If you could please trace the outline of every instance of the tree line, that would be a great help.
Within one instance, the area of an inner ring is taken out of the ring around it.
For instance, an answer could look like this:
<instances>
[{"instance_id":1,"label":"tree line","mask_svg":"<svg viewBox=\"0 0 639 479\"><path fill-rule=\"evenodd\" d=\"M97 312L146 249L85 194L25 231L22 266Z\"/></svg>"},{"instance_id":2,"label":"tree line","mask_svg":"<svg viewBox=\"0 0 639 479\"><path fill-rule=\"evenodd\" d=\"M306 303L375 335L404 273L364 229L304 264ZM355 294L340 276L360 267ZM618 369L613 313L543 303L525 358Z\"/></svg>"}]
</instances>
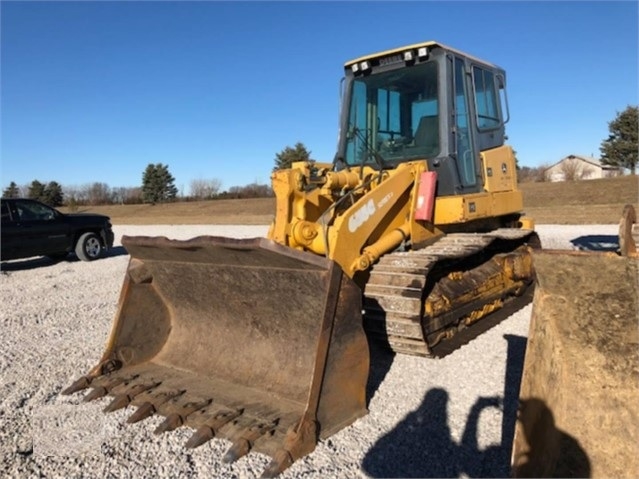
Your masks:
<instances>
[{"instance_id":1,"label":"tree line","mask_svg":"<svg viewBox=\"0 0 639 479\"><path fill-rule=\"evenodd\" d=\"M17 185L14 181L2 191L2 198L32 198L54 207L67 206L74 208L78 206L89 206L119 204L134 204L153 203L153 201L146 201L142 191L142 187L111 187L105 183L97 182L76 186L62 186L56 182L45 184L44 190L38 186L44 183L34 179L29 185ZM220 181L216 179L207 180L199 179L192 182L190 194L186 195L176 194L175 197L171 194L155 202L186 201L195 201L225 199L237 199L267 197L273 197L273 191L269 185L254 183L242 186L233 186L224 191L220 190ZM52 188L46 188L51 184L57 185Z\"/></svg>"},{"instance_id":2,"label":"tree line","mask_svg":"<svg viewBox=\"0 0 639 479\"><path fill-rule=\"evenodd\" d=\"M224 199L236 199L274 196L270 185L255 183L242 186L234 186L222 191L221 187L222 183L217 179L198 179L191 181L189 195L180 194L168 169L168 165L148 165L143 175L143 181L141 186L129 187L110 187L107 183L99 182L88 183L78 186L64 186L55 181L45 183L35 179L30 184L18 185L13 180L2 192L2 198L32 198L54 207L67 206L73 209L79 206L90 206L116 204L139 204L148 203L152 204L176 201L194 201Z\"/></svg>"},{"instance_id":3,"label":"tree line","mask_svg":"<svg viewBox=\"0 0 639 479\"><path fill-rule=\"evenodd\" d=\"M141 185L134 187L110 187L107 183L97 182L90 183L80 186L63 186L55 181L44 183L36 179L31 184L19 186L13 181L3 190L2 197L7 198L25 197L39 200L54 207L66 205L72 208L87 205L161 203L176 201L190 201L224 199L243 199L275 196L271 186L255 182L242 186L234 186L222 192L220 179L195 179L190 182L190 195L180 195L168 165L161 163L149 163L143 172ZM288 146L276 154L274 170L281 168L289 168L294 161L310 161L310 151L299 141L293 148Z\"/></svg>"}]
</instances>

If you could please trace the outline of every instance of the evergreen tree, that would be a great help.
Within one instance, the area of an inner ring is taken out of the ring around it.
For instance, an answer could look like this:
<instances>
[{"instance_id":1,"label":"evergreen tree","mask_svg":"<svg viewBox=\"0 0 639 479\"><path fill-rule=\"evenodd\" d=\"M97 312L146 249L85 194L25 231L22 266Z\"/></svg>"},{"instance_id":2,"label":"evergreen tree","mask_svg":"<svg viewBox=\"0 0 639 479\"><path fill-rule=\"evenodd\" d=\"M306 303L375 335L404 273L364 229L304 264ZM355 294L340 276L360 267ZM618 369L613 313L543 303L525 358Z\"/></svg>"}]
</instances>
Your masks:
<instances>
[{"instance_id":1,"label":"evergreen tree","mask_svg":"<svg viewBox=\"0 0 639 479\"><path fill-rule=\"evenodd\" d=\"M44 189L44 195L42 201L47 204L54 207L61 206L63 203L63 195L62 186L58 183L54 181L50 181Z\"/></svg>"},{"instance_id":2,"label":"evergreen tree","mask_svg":"<svg viewBox=\"0 0 639 479\"><path fill-rule=\"evenodd\" d=\"M602 164L617 166L629 169L634 176L638 160L639 136L639 107L635 106L628 106L623 112L617 113L617 117L608 124L610 134L608 138L602 142L600 149L602 155L601 160Z\"/></svg>"},{"instance_id":3,"label":"evergreen tree","mask_svg":"<svg viewBox=\"0 0 639 479\"><path fill-rule=\"evenodd\" d=\"M15 182L12 181L9 185L3 192L2 197L5 198L15 198L19 197L19 189Z\"/></svg>"},{"instance_id":4,"label":"evergreen tree","mask_svg":"<svg viewBox=\"0 0 639 479\"><path fill-rule=\"evenodd\" d=\"M309 161L311 152L307 150L304 144L299 142L293 147L286 146L281 152L276 154L274 171L281 169L286 169L290 168L293 162L300 161Z\"/></svg>"},{"instance_id":5,"label":"evergreen tree","mask_svg":"<svg viewBox=\"0 0 639 479\"><path fill-rule=\"evenodd\" d=\"M175 180L169 171L168 166L161 163L149 164L146 168L143 174L142 185L142 195L144 202L153 204L173 200L177 195L177 188L174 183Z\"/></svg>"},{"instance_id":6,"label":"evergreen tree","mask_svg":"<svg viewBox=\"0 0 639 479\"><path fill-rule=\"evenodd\" d=\"M28 188L28 197L32 199L41 200L39 201L44 201L45 197L45 185L37 180L33 180L31 184Z\"/></svg>"}]
</instances>

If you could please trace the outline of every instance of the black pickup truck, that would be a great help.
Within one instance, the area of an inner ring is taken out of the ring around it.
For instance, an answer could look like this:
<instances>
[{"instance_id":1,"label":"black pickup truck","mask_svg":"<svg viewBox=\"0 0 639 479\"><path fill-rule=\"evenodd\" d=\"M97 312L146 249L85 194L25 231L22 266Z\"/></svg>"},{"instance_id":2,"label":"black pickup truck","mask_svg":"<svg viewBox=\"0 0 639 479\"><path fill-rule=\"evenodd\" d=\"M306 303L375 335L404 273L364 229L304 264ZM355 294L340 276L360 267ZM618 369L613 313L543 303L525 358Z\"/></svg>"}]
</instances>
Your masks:
<instances>
[{"instance_id":1,"label":"black pickup truck","mask_svg":"<svg viewBox=\"0 0 639 479\"><path fill-rule=\"evenodd\" d=\"M46 256L57 260L65 258L70 252L75 252L78 258L84 261L91 261L101 257L105 251L113 246L114 236L109 217L95 214L64 214L36 200L16 198L2 198L1 203L1 250L0 257L1 261L38 256Z\"/></svg>"}]
</instances>

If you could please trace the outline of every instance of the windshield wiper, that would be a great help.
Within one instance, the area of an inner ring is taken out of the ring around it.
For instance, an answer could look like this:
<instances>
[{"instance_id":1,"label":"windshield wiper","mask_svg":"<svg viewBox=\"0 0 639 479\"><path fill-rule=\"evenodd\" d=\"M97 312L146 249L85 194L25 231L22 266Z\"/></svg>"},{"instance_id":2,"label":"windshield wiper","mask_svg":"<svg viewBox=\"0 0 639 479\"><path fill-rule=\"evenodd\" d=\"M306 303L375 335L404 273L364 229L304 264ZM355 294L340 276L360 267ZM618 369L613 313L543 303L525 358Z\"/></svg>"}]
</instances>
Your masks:
<instances>
[{"instance_id":1,"label":"windshield wiper","mask_svg":"<svg viewBox=\"0 0 639 479\"><path fill-rule=\"evenodd\" d=\"M381 171L384 167L385 160L378 152L373 149L363 133L359 128L353 127L352 131L357 137L364 145L366 154L362 156L361 167L363 167L368 157L372 156L379 167Z\"/></svg>"}]
</instances>

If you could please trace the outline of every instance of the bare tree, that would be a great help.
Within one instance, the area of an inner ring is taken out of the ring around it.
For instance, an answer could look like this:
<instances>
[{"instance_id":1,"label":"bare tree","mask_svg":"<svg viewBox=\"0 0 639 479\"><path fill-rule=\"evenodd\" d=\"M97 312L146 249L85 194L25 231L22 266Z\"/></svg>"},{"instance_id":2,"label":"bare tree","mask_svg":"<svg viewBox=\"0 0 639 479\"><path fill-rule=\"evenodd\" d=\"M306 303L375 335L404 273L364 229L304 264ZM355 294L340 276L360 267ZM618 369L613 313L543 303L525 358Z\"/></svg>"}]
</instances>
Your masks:
<instances>
[{"instance_id":1,"label":"bare tree","mask_svg":"<svg viewBox=\"0 0 639 479\"><path fill-rule=\"evenodd\" d=\"M77 207L78 203L78 188L73 185L63 185L62 188L66 204L69 205L73 204L74 207Z\"/></svg>"},{"instance_id":2,"label":"bare tree","mask_svg":"<svg viewBox=\"0 0 639 479\"><path fill-rule=\"evenodd\" d=\"M130 204L137 204L143 202L142 197L142 191L141 187L128 187L125 200L125 203Z\"/></svg>"},{"instance_id":3,"label":"bare tree","mask_svg":"<svg viewBox=\"0 0 639 479\"><path fill-rule=\"evenodd\" d=\"M552 180L551 176L550 165L546 163L544 163L537 168L537 175L535 181L540 182L549 182Z\"/></svg>"},{"instance_id":4,"label":"bare tree","mask_svg":"<svg viewBox=\"0 0 639 479\"><path fill-rule=\"evenodd\" d=\"M87 189L86 184L85 186L71 185L64 185L63 188L64 196L67 200L67 202L73 200L74 205L82 205L87 204L88 200Z\"/></svg>"},{"instance_id":5,"label":"bare tree","mask_svg":"<svg viewBox=\"0 0 639 479\"><path fill-rule=\"evenodd\" d=\"M517 172L517 180L521 183L526 183L533 182L540 183L546 181L550 181L550 175L548 171L547 171L549 167L548 164L544 163L545 164L533 167L527 166L522 166Z\"/></svg>"},{"instance_id":6,"label":"bare tree","mask_svg":"<svg viewBox=\"0 0 639 479\"><path fill-rule=\"evenodd\" d=\"M519 183L534 182L541 182L550 181L549 175L547 171L549 167L547 164L545 164L535 167L531 167L525 166L521 167L517 172L518 180Z\"/></svg>"},{"instance_id":7,"label":"bare tree","mask_svg":"<svg viewBox=\"0 0 639 479\"><path fill-rule=\"evenodd\" d=\"M142 203L141 187L113 187L110 194L111 202L115 204L135 204Z\"/></svg>"},{"instance_id":8,"label":"bare tree","mask_svg":"<svg viewBox=\"0 0 639 479\"><path fill-rule=\"evenodd\" d=\"M231 187L226 191L221 193L216 197L223 199L239 199L252 198L273 197L274 193L270 185L255 183L243 186L235 186Z\"/></svg>"},{"instance_id":9,"label":"bare tree","mask_svg":"<svg viewBox=\"0 0 639 479\"><path fill-rule=\"evenodd\" d=\"M538 167L532 167L524 166L517 169L517 174L518 182L522 183L540 181L538 180L539 174Z\"/></svg>"},{"instance_id":10,"label":"bare tree","mask_svg":"<svg viewBox=\"0 0 639 479\"><path fill-rule=\"evenodd\" d=\"M218 194L221 187L221 181L217 179L193 179L190 184L190 196L197 199L208 199L212 198Z\"/></svg>"},{"instance_id":11,"label":"bare tree","mask_svg":"<svg viewBox=\"0 0 639 479\"><path fill-rule=\"evenodd\" d=\"M574 159L566 159L561 165L560 169L565 181L576 181L582 179L584 175L583 169L579 161Z\"/></svg>"},{"instance_id":12,"label":"bare tree","mask_svg":"<svg viewBox=\"0 0 639 479\"><path fill-rule=\"evenodd\" d=\"M109 186L105 183L97 182L86 185L87 197L88 203L91 205L98 205L107 204L111 203L111 194Z\"/></svg>"}]
</instances>

